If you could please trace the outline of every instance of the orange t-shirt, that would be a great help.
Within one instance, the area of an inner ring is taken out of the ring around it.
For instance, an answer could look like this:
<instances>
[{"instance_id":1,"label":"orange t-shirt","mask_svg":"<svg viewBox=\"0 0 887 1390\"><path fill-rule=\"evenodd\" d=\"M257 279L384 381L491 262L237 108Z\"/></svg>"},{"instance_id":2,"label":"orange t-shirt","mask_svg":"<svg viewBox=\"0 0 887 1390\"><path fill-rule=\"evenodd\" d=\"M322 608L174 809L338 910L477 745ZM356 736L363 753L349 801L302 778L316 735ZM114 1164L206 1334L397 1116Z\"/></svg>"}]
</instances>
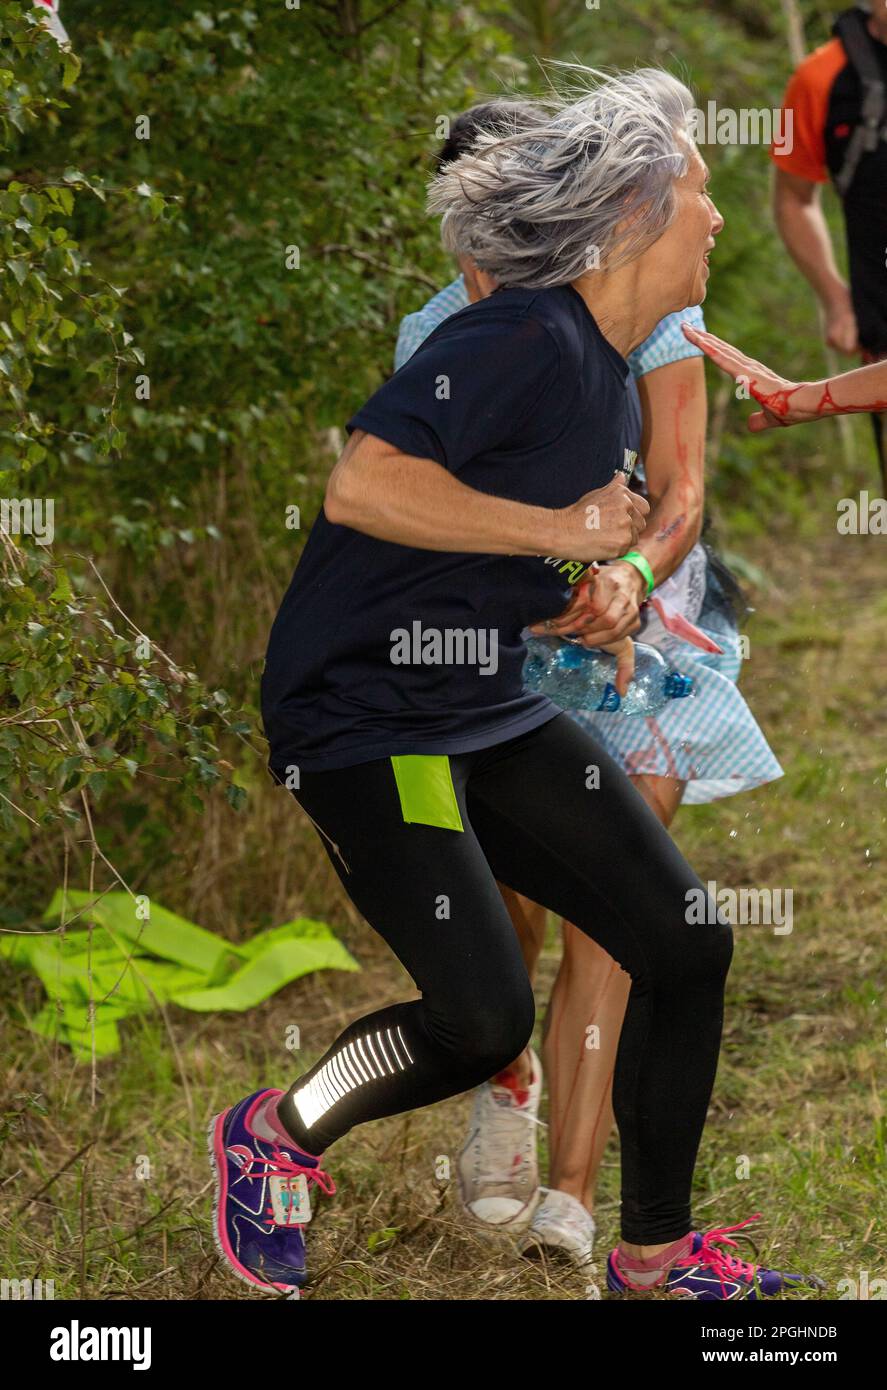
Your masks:
<instances>
[{"instance_id":1,"label":"orange t-shirt","mask_svg":"<svg viewBox=\"0 0 887 1390\"><path fill-rule=\"evenodd\" d=\"M792 112L792 138L790 151L781 153L771 146L770 157L778 167L812 182L823 183L830 177L826 159L826 128L830 103L835 80L848 64L847 54L840 39L834 38L808 56L799 66L788 83L783 102L783 131L787 131L786 112Z\"/></svg>"}]
</instances>

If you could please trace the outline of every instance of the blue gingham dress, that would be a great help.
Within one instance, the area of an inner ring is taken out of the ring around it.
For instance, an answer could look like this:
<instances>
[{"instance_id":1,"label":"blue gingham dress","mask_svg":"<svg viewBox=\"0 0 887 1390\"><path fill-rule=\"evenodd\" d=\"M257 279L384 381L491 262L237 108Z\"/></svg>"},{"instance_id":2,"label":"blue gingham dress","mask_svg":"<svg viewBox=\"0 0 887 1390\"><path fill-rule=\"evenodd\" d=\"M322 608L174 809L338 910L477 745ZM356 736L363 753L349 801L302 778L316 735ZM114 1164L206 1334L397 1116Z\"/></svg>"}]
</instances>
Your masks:
<instances>
[{"instance_id":1,"label":"blue gingham dress","mask_svg":"<svg viewBox=\"0 0 887 1390\"><path fill-rule=\"evenodd\" d=\"M594 734L628 775L670 776L685 782L684 804L699 804L744 791L781 777L782 770L737 686L741 663L741 645L738 630L717 600L717 583L702 545L696 544L669 578L657 587L656 594L723 647L723 655L706 653L669 632L650 604L642 610L643 626L636 639L657 648L670 665L693 677L693 696L672 701L655 717L643 718L616 713L571 711L571 717ZM702 354L681 333L682 321L703 329L705 325L700 307L692 307L666 317L627 359L635 379L673 362ZM395 351L395 367L399 369L441 322L470 303L461 274L416 312L403 317Z\"/></svg>"}]
</instances>

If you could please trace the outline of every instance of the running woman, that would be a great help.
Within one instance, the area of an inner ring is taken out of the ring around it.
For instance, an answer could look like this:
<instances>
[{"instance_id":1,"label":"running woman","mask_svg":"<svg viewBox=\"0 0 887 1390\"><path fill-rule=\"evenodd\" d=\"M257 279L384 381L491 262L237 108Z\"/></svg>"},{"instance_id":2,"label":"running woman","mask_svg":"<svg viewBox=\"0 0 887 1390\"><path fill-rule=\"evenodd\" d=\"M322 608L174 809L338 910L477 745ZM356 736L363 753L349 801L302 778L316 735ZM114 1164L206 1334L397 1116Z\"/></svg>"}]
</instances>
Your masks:
<instances>
[{"instance_id":1,"label":"running woman","mask_svg":"<svg viewBox=\"0 0 887 1390\"><path fill-rule=\"evenodd\" d=\"M704 1235L693 1228L690 1206L693 1172L717 1065L732 932L712 902L705 923L687 922L688 894L705 891L657 818L596 740L544 698L522 690L523 628L561 613L566 595L555 556L583 565L624 554L639 538L649 506L614 476L640 441L625 358L661 318L704 298L709 252L723 223L706 191L707 171L686 130L693 96L669 74L649 70L599 81L584 99L541 113L537 127L467 154L436 180L430 201L449 249L463 248L501 288L445 322L349 422L351 437L329 480L325 501L272 629L261 693L272 772L294 788L351 900L409 970L421 997L388 1006L351 1024L286 1092L266 1087L236 1102L213 1120L210 1145L217 1176L216 1235L236 1274L266 1291L296 1290L305 1280L304 1230L311 1188L333 1187L320 1158L356 1125L433 1103L476 1086L520 1054L534 1026L533 990L496 880L557 912L597 941L633 978L612 1088L622 1157L621 1242L609 1259L608 1284L613 1292L662 1288L696 1298L758 1298L804 1278L748 1265L730 1253L729 1227ZM588 246L599 246L603 270L587 270Z\"/></svg>"},{"instance_id":2,"label":"running woman","mask_svg":"<svg viewBox=\"0 0 887 1390\"><path fill-rule=\"evenodd\" d=\"M675 702L655 720L620 715L573 713L603 744L666 826L683 800L697 804L745 790L781 776L781 769L736 685L741 664L736 623L713 553L698 540L703 521L706 402L702 352L682 335L682 323L705 328L699 306L667 316L627 359L641 396L644 430L636 479L655 500L646 531L634 552L611 562L547 630L565 635L582 631L587 647L618 640L643 624L642 640L660 650L670 664L693 672L695 699ZM540 1188L536 1133L543 1071L532 1047L476 1092L468 1136L459 1158L459 1194L470 1217L494 1229L524 1231L519 1248L529 1254L558 1252L583 1265L592 1258L595 1223L592 1215L599 1166L613 1125L611 1090L616 1050L630 985L628 975L585 933L563 922L563 955L546 1020L544 1055L549 1087L549 1188ZM459 254L460 276L401 323L394 360L398 369L446 317L493 292L496 283L466 255ZM438 158L438 171L475 148L481 132L504 135L537 118L532 105L490 100L457 116ZM502 891L532 980L545 941L546 909L502 887ZM599 1047L587 1046L591 1029L597 1031Z\"/></svg>"}]
</instances>

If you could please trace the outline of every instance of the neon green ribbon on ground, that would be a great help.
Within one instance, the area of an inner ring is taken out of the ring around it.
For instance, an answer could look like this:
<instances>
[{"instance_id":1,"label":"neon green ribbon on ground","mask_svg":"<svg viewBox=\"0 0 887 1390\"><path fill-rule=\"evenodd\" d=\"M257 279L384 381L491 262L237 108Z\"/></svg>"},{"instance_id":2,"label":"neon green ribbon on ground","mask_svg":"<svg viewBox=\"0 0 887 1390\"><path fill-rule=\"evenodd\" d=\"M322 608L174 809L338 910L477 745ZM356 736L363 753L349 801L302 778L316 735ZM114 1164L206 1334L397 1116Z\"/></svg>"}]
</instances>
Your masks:
<instances>
[{"instance_id":1,"label":"neon green ribbon on ground","mask_svg":"<svg viewBox=\"0 0 887 1390\"><path fill-rule=\"evenodd\" d=\"M169 1003L198 1012L249 1010L295 979L319 969L357 970L361 968L325 923L303 918L258 933L242 944L229 942L151 902L149 920L139 920L136 902L127 892L109 892L94 902L88 891L69 890L64 900L65 919L73 924L63 932L0 935L0 956L39 975L49 1001L26 1021L34 1032L67 1043L81 1061L91 1056L93 1030L97 1057L120 1051L119 1021ZM58 891L43 916L46 923L61 922L64 895ZM90 1020L90 999L96 1004L94 1027ZM88 913L94 925L92 933L83 925Z\"/></svg>"}]
</instances>

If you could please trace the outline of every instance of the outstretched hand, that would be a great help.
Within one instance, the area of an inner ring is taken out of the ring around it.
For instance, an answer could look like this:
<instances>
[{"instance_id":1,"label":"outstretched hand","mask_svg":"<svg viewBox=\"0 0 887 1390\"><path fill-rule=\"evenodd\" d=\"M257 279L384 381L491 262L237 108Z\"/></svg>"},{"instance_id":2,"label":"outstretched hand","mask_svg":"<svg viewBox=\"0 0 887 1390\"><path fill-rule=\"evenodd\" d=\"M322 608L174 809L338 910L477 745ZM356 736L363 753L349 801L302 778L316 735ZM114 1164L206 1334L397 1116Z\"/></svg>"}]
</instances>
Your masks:
<instances>
[{"instance_id":1,"label":"outstretched hand","mask_svg":"<svg viewBox=\"0 0 887 1390\"><path fill-rule=\"evenodd\" d=\"M699 330L685 323L681 326L687 339L698 347L724 372L746 385L750 395L763 406L761 410L754 413L748 418L748 429L754 432L801 423L818 418L820 412L802 402L801 397L808 395L803 389L809 384L793 382L779 376L769 368L707 331Z\"/></svg>"}]
</instances>

